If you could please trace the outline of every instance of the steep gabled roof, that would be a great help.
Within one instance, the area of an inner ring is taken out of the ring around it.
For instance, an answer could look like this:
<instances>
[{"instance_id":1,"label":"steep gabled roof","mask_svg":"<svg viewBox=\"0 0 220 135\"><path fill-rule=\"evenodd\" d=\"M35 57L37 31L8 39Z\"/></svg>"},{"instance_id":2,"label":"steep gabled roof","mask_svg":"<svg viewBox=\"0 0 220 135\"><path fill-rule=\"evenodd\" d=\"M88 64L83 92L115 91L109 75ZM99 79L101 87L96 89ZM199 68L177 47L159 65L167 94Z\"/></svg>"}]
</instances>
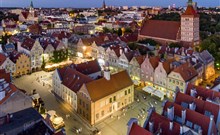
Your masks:
<instances>
[{"instance_id":1,"label":"steep gabled roof","mask_svg":"<svg viewBox=\"0 0 220 135\"><path fill-rule=\"evenodd\" d=\"M196 106L195 111L199 113L204 115L205 111L208 111L212 113L213 116L214 114L214 118L215 122L217 122L218 114L220 110L219 111L219 106L216 104L206 101L200 100L202 99L195 98L186 94L180 93L182 92L177 92L175 100L175 103L179 104L180 106L182 102L183 104L183 102L189 104L193 102L193 104L194 102Z\"/></svg>"},{"instance_id":2,"label":"steep gabled roof","mask_svg":"<svg viewBox=\"0 0 220 135\"><path fill-rule=\"evenodd\" d=\"M23 42L21 45L21 47L22 47L30 51L33 47L35 42L35 40L31 38L29 38L27 37Z\"/></svg>"},{"instance_id":3,"label":"steep gabled roof","mask_svg":"<svg viewBox=\"0 0 220 135\"><path fill-rule=\"evenodd\" d=\"M188 121L192 122L193 123L192 127L196 124L200 126L201 126L202 131L204 135L208 134L208 131L210 122L210 118L204 115L189 109L185 108L182 107L182 106L175 103L174 103L167 101L164 106L163 110L165 111L172 106L174 107L174 115L178 116L178 117L182 118L182 110L186 110L186 116L185 123ZM185 125L187 124L183 124ZM214 130L213 132L215 132Z\"/></svg>"},{"instance_id":4,"label":"steep gabled roof","mask_svg":"<svg viewBox=\"0 0 220 135\"><path fill-rule=\"evenodd\" d=\"M218 97L219 99L220 95L220 92L215 91L210 89L207 89L201 86L196 86L190 83L189 83L186 89L186 94L189 95L190 95L191 89L195 89L197 93L196 96L196 98L200 97L200 99L204 100L208 99L208 98L212 100L213 99L217 98Z\"/></svg>"},{"instance_id":5,"label":"steep gabled roof","mask_svg":"<svg viewBox=\"0 0 220 135\"><path fill-rule=\"evenodd\" d=\"M91 81L93 82L86 83L86 87L91 98L91 101L95 102L96 101L101 99L116 92L132 85L133 85L133 83L130 77L127 72L128 71L121 71L121 72L111 75L110 80L105 80L107 79L103 78L97 80Z\"/></svg>"},{"instance_id":6,"label":"steep gabled roof","mask_svg":"<svg viewBox=\"0 0 220 135\"><path fill-rule=\"evenodd\" d=\"M78 91L84 83L87 83L93 80L89 77L79 72L72 68L68 67L67 67L64 73L62 83L64 85L76 93L78 92Z\"/></svg>"},{"instance_id":7,"label":"steep gabled roof","mask_svg":"<svg viewBox=\"0 0 220 135\"><path fill-rule=\"evenodd\" d=\"M179 73L184 80L186 82L192 79L198 75L198 74L194 67L192 67L188 62L186 63L185 63L179 66L172 71L174 72Z\"/></svg>"},{"instance_id":8,"label":"steep gabled roof","mask_svg":"<svg viewBox=\"0 0 220 135\"><path fill-rule=\"evenodd\" d=\"M135 123L133 123L130 131L129 135L154 135L152 133L141 127Z\"/></svg>"},{"instance_id":9,"label":"steep gabled roof","mask_svg":"<svg viewBox=\"0 0 220 135\"><path fill-rule=\"evenodd\" d=\"M88 75L101 71L101 67L100 67L98 62L95 58L95 60L84 62L86 63L76 64L72 64L70 67L75 69L81 73L85 75Z\"/></svg>"},{"instance_id":10,"label":"steep gabled roof","mask_svg":"<svg viewBox=\"0 0 220 135\"><path fill-rule=\"evenodd\" d=\"M0 66L5 62L7 58L4 54L0 53Z\"/></svg>"},{"instance_id":11,"label":"steep gabled roof","mask_svg":"<svg viewBox=\"0 0 220 135\"><path fill-rule=\"evenodd\" d=\"M172 40L177 40L178 38L178 33L180 29L180 22L170 21L153 20L147 20L144 24L142 28L141 29L140 34L141 36L145 36L159 38L167 39Z\"/></svg>"},{"instance_id":12,"label":"steep gabled roof","mask_svg":"<svg viewBox=\"0 0 220 135\"><path fill-rule=\"evenodd\" d=\"M180 125L178 123L174 122L173 123L173 129L171 130L169 129L170 121L169 119L155 112L151 112L153 113L150 116L149 121L146 127L145 127L148 131L149 129L149 122L153 122L154 126L153 124L154 130L153 128L154 132L155 132L161 129L162 133L160 134L165 135L176 135L180 134Z\"/></svg>"}]
</instances>

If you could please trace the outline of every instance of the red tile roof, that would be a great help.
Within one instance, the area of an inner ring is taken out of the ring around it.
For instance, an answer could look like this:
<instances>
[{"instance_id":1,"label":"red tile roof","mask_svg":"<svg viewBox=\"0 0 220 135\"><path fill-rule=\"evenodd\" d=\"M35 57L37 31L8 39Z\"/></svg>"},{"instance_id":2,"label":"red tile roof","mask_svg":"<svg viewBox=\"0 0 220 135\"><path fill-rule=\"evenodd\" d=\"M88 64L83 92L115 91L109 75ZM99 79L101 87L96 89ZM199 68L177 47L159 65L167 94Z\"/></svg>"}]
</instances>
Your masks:
<instances>
[{"instance_id":1,"label":"red tile roof","mask_svg":"<svg viewBox=\"0 0 220 135\"><path fill-rule=\"evenodd\" d=\"M189 7L188 5L186 11L181 15L187 15L187 16L189 15L192 16L190 15L198 17L199 16L196 11L193 7L194 6L189 5Z\"/></svg>"},{"instance_id":2,"label":"red tile roof","mask_svg":"<svg viewBox=\"0 0 220 135\"><path fill-rule=\"evenodd\" d=\"M0 53L0 66L5 62L7 58L4 54Z\"/></svg>"},{"instance_id":3,"label":"red tile roof","mask_svg":"<svg viewBox=\"0 0 220 135\"><path fill-rule=\"evenodd\" d=\"M210 122L210 118L204 115L189 109L183 108L182 106L175 103L174 103L167 101L165 104L164 108L162 109L165 111L167 111L167 107L168 108L172 106L174 106L174 115L175 115L181 118L182 116L182 110L186 109L186 118L185 123L188 120L189 121L200 126L201 126L203 134L208 134L208 131Z\"/></svg>"},{"instance_id":4,"label":"red tile roof","mask_svg":"<svg viewBox=\"0 0 220 135\"><path fill-rule=\"evenodd\" d=\"M150 122L154 122L154 132L158 131L161 127L162 131L162 133L160 134L165 135L176 135L180 134L180 125L178 123L174 122L173 123L173 129L171 130L169 129L170 121L169 119L155 112L152 112L152 113L149 120ZM149 130L149 121L146 127L147 130Z\"/></svg>"},{"instance_id":5,"label":"red tile roof","mask_svg":"<svg viewBox=\"0 0 220 135\"><path fill-rule=\"evenodd\" d=\"M149 60L153 68L156 69L157 65L158 66L160 59L158 56L152 56L154 57L150 57Z\"/></svg>"},{"instance_id":6,"label":"red tile roof","mask_svg":"<svg viewBox=\"0 0 220 135\"><path fill-rule=\"evenodd\" d=\"M214 99L218 97L220 97L220 92L215 91L210 89L207 89L201 86L196 86L190 83L189 83L186 90L186 94L189 95L190 95L191 89L195 88L197 93L196 98L200 97L202 100L206 100L207 98Z\"/></svg>"},{"instance_id":7,"label":"red tile roof","mask_svg":"<svg viewBox=\"0 0 220 135\"><path fill-rule=\"evenodd\" d=\"M129 135L154 135L152 133L141 127L135 123L133 123L130 131Z\"/></svg>"},{"instance_id":8,"label":"red tile roof","mask_svg":"<svg viewBox=\"0 0 220 135\"><path fill-rule=\"evenodd\" d=\"M78 92L78 91L84 83L87 83L93 80L89 77L79 72L72 68L68 67L67 67L62 77L62 84L64 85L76 93ZM62 70L57 70L60 71Z\"/></svg>"},{"instance_id":9,"label":"red tile roof","mask_svg":"<svg viewBox=\"0 0 220 135\"><path fill-rule=\"evenodd\" d=\"M21 47L22 47L30 51L34 45L35 41L34 39L27 37L23 42L21 45Z\"/></svg>"},{"instance_id":10,"label":"red tile roof","mask_svg":"<svg viewBox=\"0 0 220 135\"><path fill-rule=\"evenodd\" d=\"M105 78L100 78L102 79L95 80L86 84L86 87L90 96L92 101L94 102L107 96L112 94L116 92L132 85L133 85L133 82L127 72L125 70L118 73L111 75L110 80L106 80Z\"/></svg>"},{"instance_id":11,"label":"red tile roof","mask_svg":"<svg viewBox=\"0 0 220 135\"><path fill-rule=\"evenodd\" d=\"M100 67L98 62L95 58L95 60L89 61L79 64L72 64L70 67L75 69L81 73L87 75L95 73L101 71L101 67Z\"/></svg>"},{"instance_id":12,"label":"red tile roof","mask_svg":"<svg viewBox=\"0 0 220 135\"><path fill-rule=\"evenodd\" d=\"M185 63L179 66L172 71L178 73L179 73L184 80L185 82L189 81L198 75L197 71L193 68L195 67L192 67L188 62L186 63Z\"/></svg>"},{"instance_id":13,"label":"red tile roof","mask_svg":"<svg viewBox=\"0 0 220 135\"><path fill-rule=\"evenodd\" d=\"M176 96L175 103L179 104L180 106L182 102L184 102L188 104L194 102L196 104L196 108L195 111L201 114L204 114L206 110L207 111L208 111L212 113L213 116L214 114L214 118L215 122L217 122L218 114L220 110L219 109L219 105L206 101L204 101L200 99L192 97L186 94L184 94L180 92L178 92Z\"/></svg>"},{"instance_id":14,"label":"red tile roof","mask_svg":"<svg viewBox=\"0 0 220 135\"><path fill-rule=\"evenodd\" d=\"M0 79L6 79L4 80L8 83L11 82L10 73L6 73L5 69L0 69Z\"/></svg>"},{"instance_id":15,"label":"red tile roof","mask_svg":"<svg viewBox=\"0 0 220 135\"><path fill-rule=\"evenodd\" d=\"M18 90L16 86L10 83L9 85L10 89L11 90L7 91L5 96L0 102L0 104L4 103L7 99L11 97L11 95L17 91Z\"/></svg>"},{"instance_id":16,"label":"red tile roof","mask_svg":"<svg viewBox=\"0 0 220 135\"><path fill-rule=\"evenodd\" d=\"M140 35L143 36L153 37L166 39L173 40L177 40L178 38L178 33L180 29L180 22L170 21L153 20L147 20L144 24L142 28L141 27Z\"/></svg>"}]
</instances>

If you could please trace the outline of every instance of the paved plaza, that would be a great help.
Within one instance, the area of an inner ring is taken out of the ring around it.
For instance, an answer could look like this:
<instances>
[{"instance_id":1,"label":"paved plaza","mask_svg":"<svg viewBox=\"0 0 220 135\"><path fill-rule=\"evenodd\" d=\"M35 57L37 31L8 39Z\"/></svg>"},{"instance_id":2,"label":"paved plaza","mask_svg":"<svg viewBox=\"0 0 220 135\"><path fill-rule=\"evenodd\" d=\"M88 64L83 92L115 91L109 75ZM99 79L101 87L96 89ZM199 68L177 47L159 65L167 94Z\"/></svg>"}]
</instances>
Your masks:
<instances>
[{"instance_id":1,"label":"paved plaza","mask_svg":"<svg viewBox=\"0 0 220 135\"><path fill-rule=\"evenodd\" d=\"M52 72L47 72L41 71L32 74L23 76L19 78L13 80L18 88L26 90L27 94L31 94L34 89L36 89L36 92L39 93L45 104L45 108L48 110L55 110L58 116L60 116L64 118L66 133L69 135L77 134L74 129L82 128L82 132L80 134L84 135L88 135L93 134L92 130L96 129L100 130L102 135L125 135L127 131L127 123L130 118L138 118L140 125L142 125L145 120L147 115L147 111L150 106L155 106L158 113L161 113L162 109L162 102L158 98L150 96L139 88L135 88L135 102L130 105L122 110L120 110L100 123L98 123L95 127L91 127L74 112L72 110L70 106L61 100L51 93L52 87L51 88L52 78ZM70 117L66 119L66 115L70 115ZM137 102L138 100L139 98L139 102Z\"/></svg>"}]
</instances>

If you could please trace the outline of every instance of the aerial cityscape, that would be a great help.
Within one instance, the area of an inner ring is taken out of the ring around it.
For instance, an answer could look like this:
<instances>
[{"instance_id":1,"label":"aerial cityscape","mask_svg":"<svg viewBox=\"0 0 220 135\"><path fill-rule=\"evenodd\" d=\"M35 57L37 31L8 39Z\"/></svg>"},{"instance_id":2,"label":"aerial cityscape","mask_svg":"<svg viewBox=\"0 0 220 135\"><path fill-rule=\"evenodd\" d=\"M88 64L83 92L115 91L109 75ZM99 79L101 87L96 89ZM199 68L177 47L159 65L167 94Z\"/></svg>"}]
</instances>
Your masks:
<instances>
[{"instance_id":1,"label":"aerial cityscape","mask_svg":"<svg viewBox=\"0 0 220 135\"><path fill-rule=\"evenodd\" d=\"M69 0L0 0L0 9L0 135L127 135L220 135L220 0L211 1L197 0L166 0L123 0L119 1L113 0L83 0L79 1Z\"/></svg>"}]
</instances>

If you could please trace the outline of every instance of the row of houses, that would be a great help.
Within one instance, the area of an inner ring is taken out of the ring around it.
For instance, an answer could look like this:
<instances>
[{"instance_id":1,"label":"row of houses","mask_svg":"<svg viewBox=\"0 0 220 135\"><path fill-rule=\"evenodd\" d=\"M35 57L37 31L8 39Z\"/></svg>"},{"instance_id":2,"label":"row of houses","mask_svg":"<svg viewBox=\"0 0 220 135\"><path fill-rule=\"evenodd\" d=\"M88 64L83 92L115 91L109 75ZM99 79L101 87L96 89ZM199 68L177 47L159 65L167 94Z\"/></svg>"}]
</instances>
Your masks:
<instances>
[{"instance_id":1,"label":"row of houses","mask_svg":"<svg viewBox=\"0 0 220 135\"><path fill-rule=\"evenodd\" d=\"M162 114L157 113L154 107L151 107L148 111L148 115L144 124L143 127L139 126L136 118L132 118L128 123L128 129L127 135L138 135L136 134L145 135L161 134L165 135L178 134L209 135L215 135L219 134L220 124L220 112L219 108L220 102L219 103L220 92L218 92L198 86L192 84L188 84L185 94L177 90L175 94L175 97L173 102L168 101L164 101Z\"/></svg>"},{"instance_id":2,"label":"row of houses","mask_svg":"<svg viewBox=\"0 0 220 135\"><path fill-rule=\"evenodd\" d=\"M23 40L19 39L16 39L19 37L14 36L11 38L11 42L4 46L2 46L2 51L0 54L0 69L6 69L6 72L10 72L13 77L14 77L26 74L31 72L34 71L40 70L42 65L43 60L43 58L45 62L49 62L53 56L53 52L56 51L66 50L68 45L61 41L63 40L53 38L45 37L34 38L28 37L23 37ZM56 36L55 34L54 37Z\"/></svg>"},{"instance_id":3,"label":"row of houses","mask_svg":"<svg viewBox=\"0 0 220 135\"><path fill-rule=\"evenodd\" d=\"M132 50L124 43L120 40L116 38L111 39L107 36L81 39L80 39L77 45L78 52L79 56L88 55L93 58L98 60L101 65L109 64L112 70L116 70L126 69L136 85L140 83L147 86L151 86L150 88L146 87L146 91L149 91L149 89L156 89L161 91L160 95L169 97L173 97L175 89L178 87L183 93L188 82L194 83L198 85L200 83L205 79L209 78L215 74L214 65L214 59L212 55L206 50L202 52L197 52L190 48L170 48L167 46L162 46L155 50L154 49L155 56L143 55L142 56L138 50Z\"/></svg>"},{"instance_id":4,"label":"row of houses","mask_svg":"<svg viewBox=\"0 0 220 135\"><path fill-rule=\"evenodd\" d=\"M97 60L92 60L94 61L89 61L84 63L78 64L73 64L69 66L60 69L56 69L53 75L53 92L60 97L69 104L70 104L73 109L85 120L92 125L99 123L102 120L110 116L115 112L125 107L130 104L134 101L134 87L133 83L128 74L126 70L111 75L108 67L105 67L104 71L102 71Z\"/></svg>"}]
</instances>

